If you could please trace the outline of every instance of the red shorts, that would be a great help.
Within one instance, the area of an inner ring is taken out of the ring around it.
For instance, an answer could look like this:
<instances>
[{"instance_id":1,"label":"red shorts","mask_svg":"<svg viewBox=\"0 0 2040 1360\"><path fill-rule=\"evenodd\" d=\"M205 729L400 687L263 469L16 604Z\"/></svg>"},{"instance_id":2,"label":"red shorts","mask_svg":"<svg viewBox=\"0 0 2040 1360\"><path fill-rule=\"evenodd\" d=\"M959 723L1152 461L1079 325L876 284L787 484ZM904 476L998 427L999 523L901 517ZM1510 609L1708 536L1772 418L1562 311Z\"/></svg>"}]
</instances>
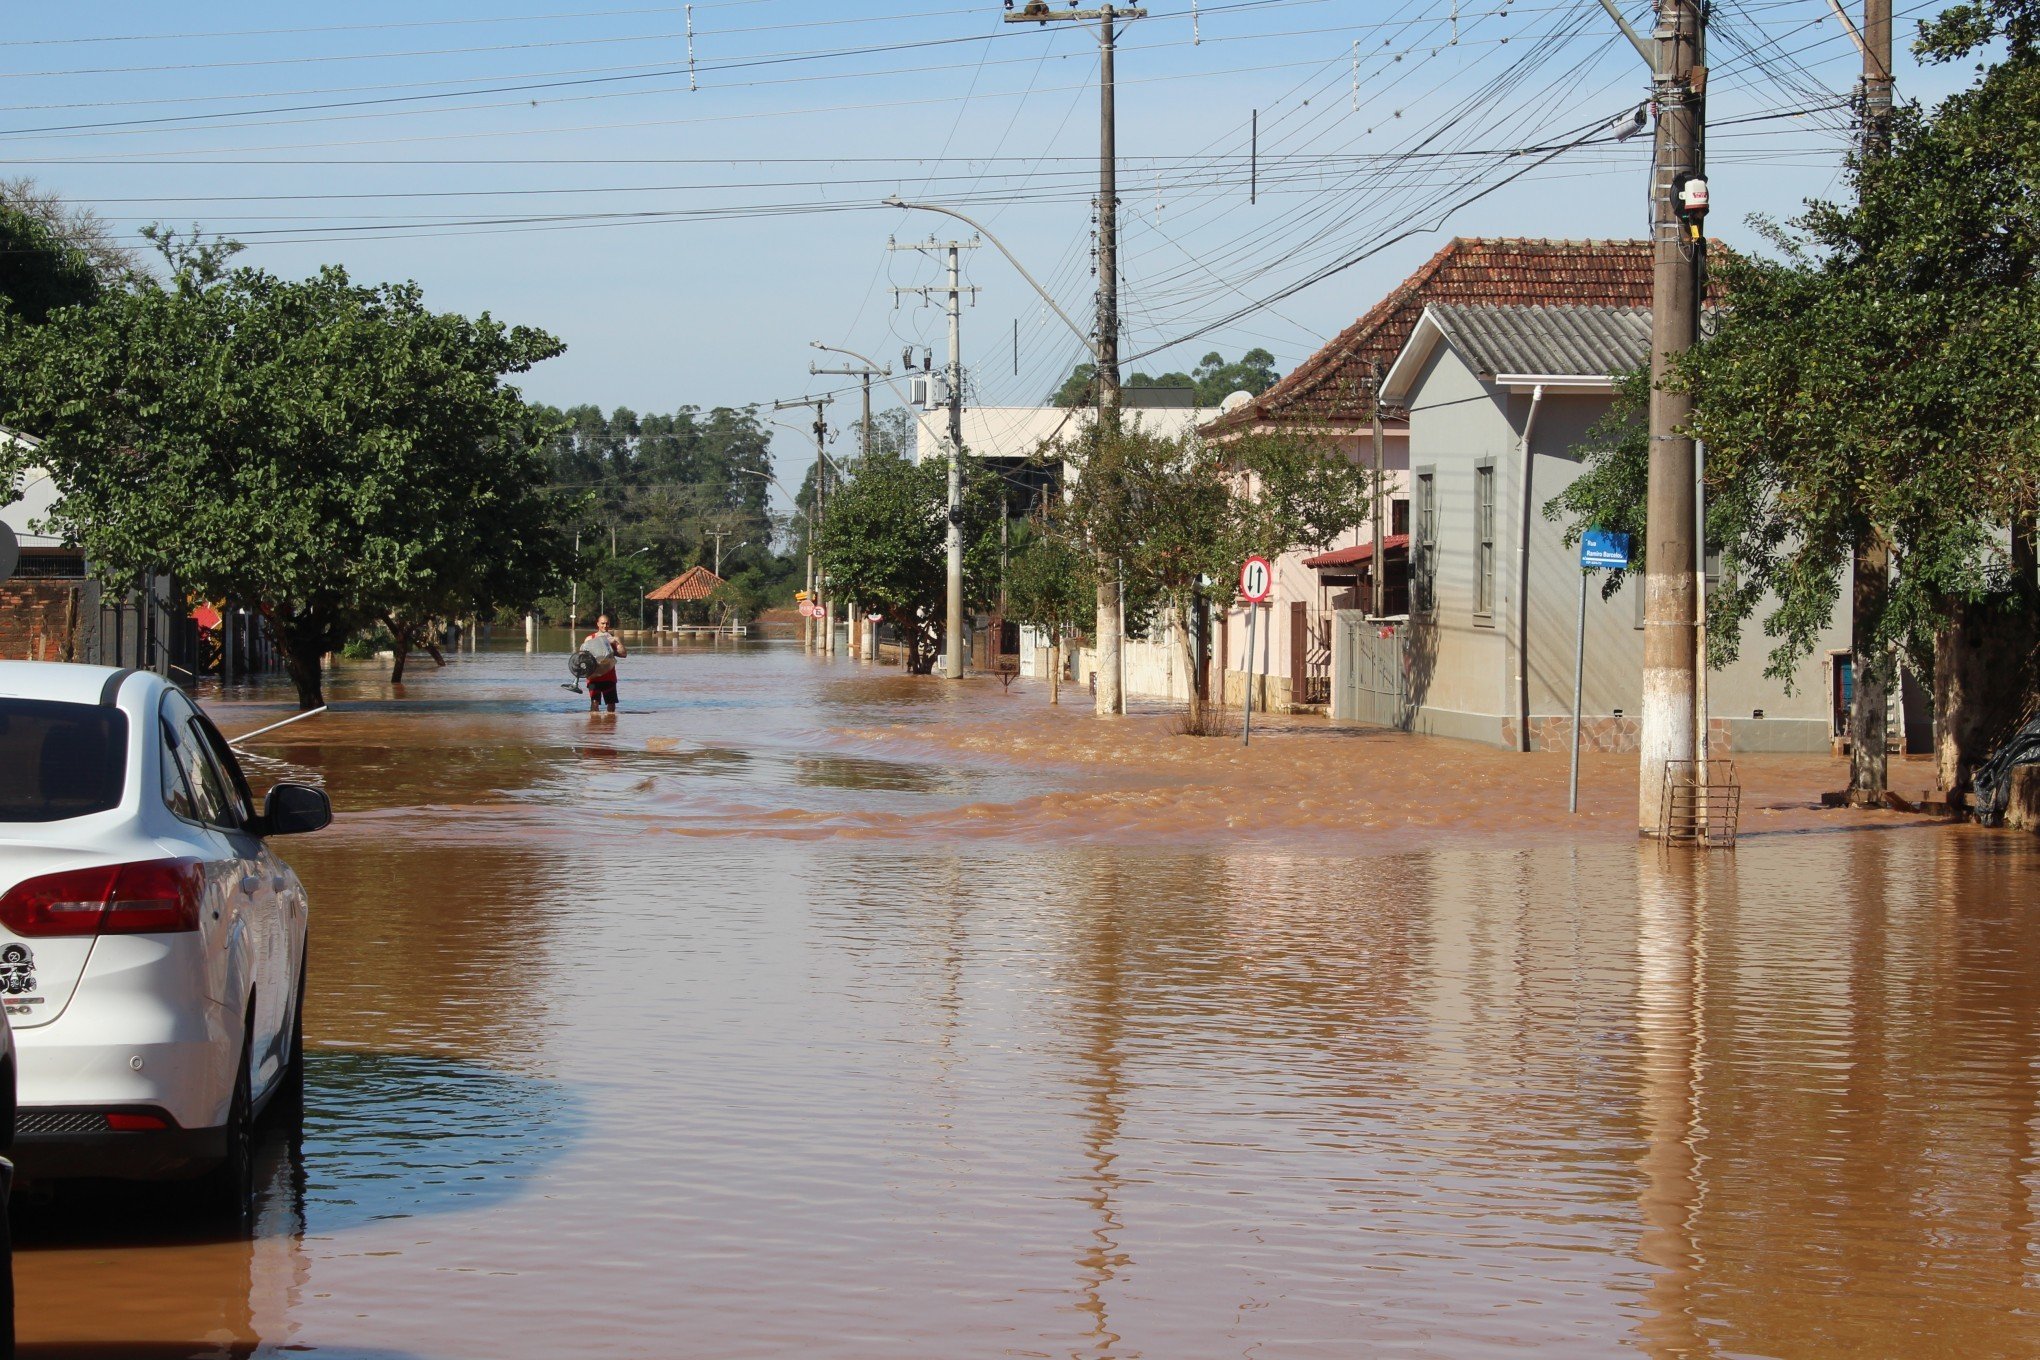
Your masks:
<instances>
[{"instance_id":1,"label":"red shorts","mask_svg":"<svg viewBox=\"0 0 2040 1360\"><path fill-rule=\"evenodd\" d=\"M612 704L616 700L618 675L612 673L606 676L589 678L585 683L591 699L606 697Z\"/></svg>"}]
</instances>

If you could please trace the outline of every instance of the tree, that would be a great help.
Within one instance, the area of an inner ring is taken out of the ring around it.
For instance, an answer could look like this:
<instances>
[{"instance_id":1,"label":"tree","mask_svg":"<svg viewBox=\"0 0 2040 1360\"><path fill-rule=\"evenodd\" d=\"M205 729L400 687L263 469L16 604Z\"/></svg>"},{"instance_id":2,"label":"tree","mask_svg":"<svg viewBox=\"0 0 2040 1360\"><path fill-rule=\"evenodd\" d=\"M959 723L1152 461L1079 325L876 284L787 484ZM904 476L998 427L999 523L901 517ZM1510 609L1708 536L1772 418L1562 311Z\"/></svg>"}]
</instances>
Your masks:
<instances>
[{"instance_id":1,"label":"tree","mask_svg":"<svg viewBox=\"0 0 2040 1360\"><path fill-rule=\"evenodd\" d=\"M1208 353L1191 373L1176 371L1154 376L1138 370L1124 381L1127 388L1161 387L1194 389L1194 405L1207 408L1219 406L1230 393L1243 390L1258 396L1278 380L1274 356L1265 349L1257 348L1247 351L1239 361L1227 362L1219 352ZM1096 404L1096 365L1079 362L1050 399L1050 405L1069 408Z\"/></svg>"},{"instance_id":2,"label":"tree","mask_svg":"<svg viewBox=\"0 0 2040 1360\"><path fill-rule=\"evenodd\" d=\"M2040 61L2033 0L1956 5L1922 31L1922 54L1947 61L2003 37L2007 56L1930 115L1908 108L1894 119L1889 154L1851 164L1854 204L1813 203L1790 227L1765 224L1775 258L1730 257L1719 270L1728 300L1716 330L1673 375L1695 394L1694 433L1707 441L1708 535L1728 584L1709 610L1713 659L1732 657L1741 626L1769 596L1770 674L1788 676L1835 614L1846 573L1866 542L1889 543L1899 566L1889 588L1860 570L1852 610L1860 665L1884 665L1892 644L1906 645L1920 667L1932 656L1944 784L1955 790L2036 687L2034 645L2040 634L2040 581L2035 581L2034 518L2040 495L2040 380L2031 359L2031 337L2040 330L2040 227L2029 208L2040 185ZM1641 521L1644 445L1633 435L1602 440L1588 473L1554 507L1582 523L1634 529ZM1883 752L1857 740L1851 781L1861 793L1881 789Z\"/></svg>"},{"instance_id":3,"label":"tree","mask_svg":"<svg viewBox=\"0 0 2040 1360\"><path fill-rule=\"evenodd\" d=\"M555 426L546 443L555 483L580 493L561 522L569 540L580 529L586 551L570 570L569 589L545 602L549 612L565 615L575 582L589 611L606 597L617 600L641 591L647 576L653 585L697 564L716 567L717 533L722 536L724 577L744 576L745 586L732 593L732 603L749 612L790 599L798 560L770 551L780 527L769 509L770 441L753 408L683 406L673 412L639 414L623 406L609 413L586 405L546 412Z\"/></svg>"},{"instance_id":4,"label":"tree","mask_svg":"<svg viewBox=\"0 0 2040 1360\"><path fill-rule=\"evenodd\" d=\"M1096 580L1090 558L1052 513L1040 522L1020 521L1007 572L1007 614L1019 622L1042 630L1050 644L1050 704L1058 704L1064 644L1072 634L1087 631L1095 624Z\"/></svg>"},{"instance_id":5,"label":"tree","mask_svg":"<svg viewBox=\"0 0 2040 1360\"><path fill-rule=\"evenodd\" d=\"M815 542L817 563L838 593L880 614L907 644L909 674L929 674L942 648L946 590L947 468L943 461L914 462L892 453L875 453L850 464L848 481L833 484ZM997 519L1000 513L996 478L965 454L962 503L966 608L985 607L996 590L998 571Z\"/></svg>"},{"instance_id":6,"label":"tree","mask_svg":"<svg viewBox=\"0 0 2040 1360\"><path fill-rule=\"evenodd\" d=\"M94 212L69 205L27 177L0 180L0 299L15 316L38 325L59 307L89 304L107 290L123 287L137 275L132 254L114 243L110 229Z\"/></svg>"},{"instance_id":7,"label":"tree","mask_svg":"<svg viewBox=\"0 0 2040 1360\"><path fill-rule=\"evenodd\" d=\"M1130 618L1160 612L1178 640L1185 676L1195 676L1193 620L1201 603L1230 601L1240 564L1250 555L1276 556L1298 546L1323 544L1360 519L1369 501L1372 475L1335 447L1290 434L1254 434L1224 445L1210 445L1195 436L1162 437L1133 420L1071 446L1067 454L1081 465L1069 512L1094 558L1121 563ZM1190 683L1188 731L1203 731L1203 700Z\"/></svg>"},{"instance_id":8,"label":"tree","mask_svg":"<svg viewBox=\"0 0 2040 1360\"><path fill-rule=\"evenodd\" d=\"M1269 389L1279 378L1272 352L1257 347L1246 352L1237 362L1227 363L1217 351L1206 354L1192 373L1197 405L1201 407L1218 407L1232 392L1245 391L1256 397Z\"/></svg>"},{"instance_id":9,"label":"tree","mask_svg":"<svg viewBox=\"0 0 2040 1360\"><path fill-rule=\"evenodd\" d=\"M202 270L187 256L168 287L144 286L55 312L41 328L10 324L0 336L0 363L14 374L4 418L40 434L38 456L62 492L54 512L111 582L165 568L199 596L252 601L265 617L306 709L322 703L321 656L384 614L471 607L523 591L558 558L557 539L537 522L552 515L543 491L542 422L503 379L561 351L560 342L537 330L428 311L416 284L358 286L337 266L296 282L253 269Z\"/></svg>"},{"instance_id":10,"label":"tree","mask_svg":"<svg viewBox=\"0 0 2040 1360\"><path fill-rule=\"evenodd\" d=\"M874 412L868 451L890 453L910 457L914 456L916 439L916 419L912 411L902 406ZM861 418L851 426L851 447L861 452L866 448L860 428Z\"/></svg>"}]
</instances>

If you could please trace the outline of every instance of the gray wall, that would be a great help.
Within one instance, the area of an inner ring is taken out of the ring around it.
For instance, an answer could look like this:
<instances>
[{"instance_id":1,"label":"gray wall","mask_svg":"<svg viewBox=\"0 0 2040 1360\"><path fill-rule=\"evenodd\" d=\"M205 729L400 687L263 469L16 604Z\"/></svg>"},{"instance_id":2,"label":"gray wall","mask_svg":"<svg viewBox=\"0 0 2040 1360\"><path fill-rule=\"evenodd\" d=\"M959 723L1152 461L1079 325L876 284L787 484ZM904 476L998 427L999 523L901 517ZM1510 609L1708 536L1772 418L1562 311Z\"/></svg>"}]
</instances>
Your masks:
<instances>
[{"instance_id":1,"label":"gray wall","mask_svg":"<svg viewBox=\"0 0 2040 1360\"><path fill-rule=\"evenodd\" d=\"M1435 611L1413 622L1411 671L1415 729L1513 745L1517 710L1516 612L1526 595L1519 547L1524 541L1524 461L1518 448L1532 398L1495 387L1471 372L1449 344L1440 344L1421 373L1410 398L1412 479L1433 468L1438 481L1439 529ZM1569 723L1580 583L1577 550L1564 545L1565 523L1546 520L1542 507L1581 474L1578 444L1609 407L1609 397L1546 390L1532 433L1529 484L1526 657L1532 730ZM1825 750L1830 736L1827 651L1846 650L1846 627L1831 626L1820 649L1796 669L1793 691L1763 675L1771 642L1760 631L1765 606L1747 631L1739 661L1710 675L1710 712L1737 750ZM1623 745L1622 726L1609 722L1618 709L1632 722L1640 712L1642 639L1633 578L1609 600L1599 594L1606 574L1596 573L1588 587L1583 712L1590 742ZM1475 467L1490 457L1496 462L1496 602L1492 619L1474 616Z\"/></svg>"}]
</instances>

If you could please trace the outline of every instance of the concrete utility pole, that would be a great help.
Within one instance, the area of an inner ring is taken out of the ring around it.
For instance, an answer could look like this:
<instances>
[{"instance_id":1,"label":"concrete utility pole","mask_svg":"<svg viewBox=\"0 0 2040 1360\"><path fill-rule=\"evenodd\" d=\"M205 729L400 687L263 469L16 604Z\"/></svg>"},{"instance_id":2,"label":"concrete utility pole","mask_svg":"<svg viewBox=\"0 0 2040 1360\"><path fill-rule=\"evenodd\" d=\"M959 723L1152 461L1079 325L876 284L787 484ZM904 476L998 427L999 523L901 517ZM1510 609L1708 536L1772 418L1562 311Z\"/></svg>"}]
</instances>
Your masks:
<instances>
[{"instance_id":1,"label":"concrete utility pole","mask_svg":"<svg viewBox=\"0 0 2040 1360\"><path fill-rule=\"evenodd\" d=\"M1881 805L1888 781L1888 734L1889 686L1892 674L1889 650L1878 643L1877 632L1888 609L1890 593L1890 543L1879 526L1866 523L1853 547L1851 652L1855 691L1851 711L1851 801L1860 805ZM1864 0L1864 28L1858 43L1862 58L1862 156L1866 166L1888 154L1893 101L1891 0Z\"/></svg>"},{"instance_id":2,"label":"concrete utility pole","mask_svg":"<svg viewBox=\"0 0 2040 1360\"><path fill-rule=\"evenodd\" d=\"M1117 262L1118 236L1116 158L1115 49L1118 23L1147 17L1146 9L1105 4L1095 9L1052 11L1045 0L1030 0L1023 10L1005 15L1007 23L1098 22L1100 46L1100 186L1098 200L1096 363L1098 423L1101 435L1117 429L1121 404ZM1100 556L1096 604L1097 680L1096 712L1100 717L1124 714L1122 584L1117 562Z\"/></svg>"},{"instance_id":3,"label":"concrete utility pole","mask_svg":"<svg viewBox=\"0 0 2040 1360\"><path fill-rule=\"evenodd\" d=\"M780 410L812 406L815 414L812 428L816 443L816 458L807 539L807 588L810 602L818 604L826 593L816 569L814 547L826 505L826 479L829 465L825 449L828 430L824 408L834 400L831 396L775 402L773 409ZM804 616L804 642L807 650L821 649L825 655L833 651L833 630L825 613L819 617Z\"/></svg>"},{"instance_id":4,"label":"concrete utility pole","mask_svg":"<svg viewBox=\"0 0 2040 1360\"><path fill-rule=\"evenodd\" d=\"M906 245L890 242L889 249L909 249L932 253L938 249L946 253L947 272L948 356L947 374L949 418L948 456L947 573L945 626L946 634L945 675L952 680L961 679L965 671L960 462L962 447L963 375L960 326L962 295L967 290L975 303L977 287L964 288L960 280L961 250L978 248L978 241L931 241ZM926 298L932 290L926 287L910 288L894 287L893 294L914 293Z\"/></svg>"},{"instance_id":5,"label":"concrete utility pole","mask_svg":"<svg viewBox=\"0 0 2040 1360\"><path fill-rule=\"evenodd\" d=\"M1706 193L1704 175L1704 0L1660 0L1653 44L1657 119L1652 197L1654 264L1646 545L1645 626L1638 825L1646 835L1658 832L1667 762L1695 760L1698 653L1695 446L1689 432L1691 398L1666 387L1672 365L1697 342L1704 286Z\"/></svg>"},{"instance_id":6,"label":"concrete utility pole","mask_svg":"<svg viewBox=\"0 0 2040 1360\"><path fill-rule=\"evenodd\" d=\"M818 342L810 342L811 348L828 352L843 354L858 361L860 368L825 369L810 365L811 375L838 375L859 377L862 381L862 434L859 445L860 456L871 453L872 408L871 403L871 381L874 377L883 378L898 391L898 385L892 382L892 369L889 364L882 367L864 355L839 347L831 346Z\"/></svg>"},{"instance_id":7,"label":"concrete utility pole","mask_svg":"<svg viewBox=\"0 0 2040 1360\"><path fill-rule=\"evenodd\" d=\"M1371 610L1374 617L1379 618L1386 615L1386 567L1384 542L1385 434L1379 403L1383 372L1379 361L1372 363L1371 427L1373 456L1372 533Z\"/></svg>"}]
</instances>

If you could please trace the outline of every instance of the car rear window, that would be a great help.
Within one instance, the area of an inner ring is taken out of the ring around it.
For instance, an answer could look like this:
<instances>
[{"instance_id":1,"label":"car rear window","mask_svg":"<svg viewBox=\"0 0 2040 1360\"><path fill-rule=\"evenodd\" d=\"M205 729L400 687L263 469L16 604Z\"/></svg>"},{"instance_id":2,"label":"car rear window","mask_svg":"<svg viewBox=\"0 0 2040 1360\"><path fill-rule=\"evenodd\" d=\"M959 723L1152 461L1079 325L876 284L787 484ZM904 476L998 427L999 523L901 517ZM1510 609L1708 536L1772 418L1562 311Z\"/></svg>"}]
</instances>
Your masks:
<instances>
[{"instance_id":1,"label":"car rear window","mask_svg":"<svg viewBox=\"0 0 2040 1360\"><path fill-rule=\"evenodd\" d=\"M127 759L127 720L118 709L106 706L0 697L0 823L50 822L106 811L119 805L123 793Z\"/></svg>"}]
</instances>

